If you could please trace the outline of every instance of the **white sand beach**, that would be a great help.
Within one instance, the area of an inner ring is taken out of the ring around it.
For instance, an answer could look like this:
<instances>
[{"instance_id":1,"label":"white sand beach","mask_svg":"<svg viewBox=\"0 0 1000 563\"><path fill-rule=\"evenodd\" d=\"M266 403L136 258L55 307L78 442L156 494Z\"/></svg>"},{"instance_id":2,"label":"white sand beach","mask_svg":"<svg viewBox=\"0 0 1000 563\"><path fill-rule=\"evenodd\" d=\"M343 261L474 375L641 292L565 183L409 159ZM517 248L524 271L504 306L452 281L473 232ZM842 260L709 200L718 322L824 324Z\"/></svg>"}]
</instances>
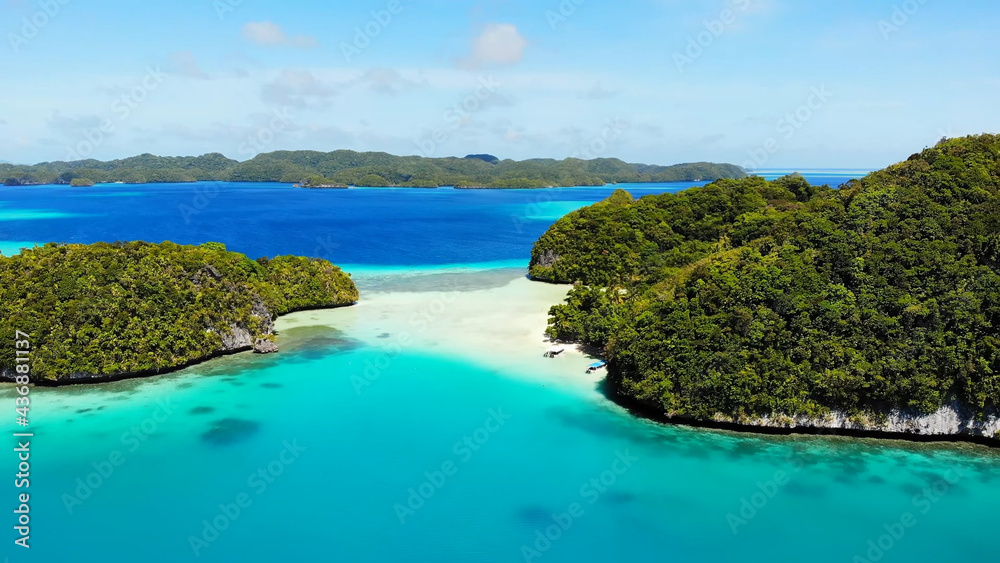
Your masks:
<instances>
[{"instance_id":1,"label":"white sand beach","mask_svg":"<svg viewBox=\"0 0 1000 563\"><path fill-rule=\"evenodd\" d=\"M553 344L545 337L549 307L563 301L570 287L533 282L522 276L482 289L468 289L467 284L454 281L473 281L483 273L463 273L443 281L444 288L437 291L387 291L365 292L362 282L362 300L353 307L295 313L281 318L276 323L277 331L306 326L331 326L367 344L397 350L428 350L461 357L488 367L523 376L544 384L551 382L592 390L604 376L603 372L588 374L585 367L595 360L573 345L566 345L563 353L552 359L543 355Z\"/></svg>"}]
</instances>

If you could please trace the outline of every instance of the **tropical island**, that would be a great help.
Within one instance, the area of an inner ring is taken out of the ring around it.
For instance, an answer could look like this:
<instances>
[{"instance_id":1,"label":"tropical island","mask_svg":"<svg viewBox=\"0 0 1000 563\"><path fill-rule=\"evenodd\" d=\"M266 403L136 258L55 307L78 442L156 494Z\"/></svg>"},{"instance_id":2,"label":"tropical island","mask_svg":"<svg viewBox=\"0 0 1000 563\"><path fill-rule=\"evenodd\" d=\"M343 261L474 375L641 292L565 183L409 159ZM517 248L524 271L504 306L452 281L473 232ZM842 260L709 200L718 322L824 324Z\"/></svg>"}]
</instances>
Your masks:
<instances>
[{"instance_id":1,"label":"tropical island","mask_svg":"<svg viewBox=\"0 0 1000 563\"><path fill-rule=\"evenodd\" d=\"M18 331L32 335L32 382L45 385L103 381L156 374L184 367L219 355L249 350L265 353L275 352L274 320L281 315L300 310L353 305L360 297L350 276L325 260L288 256L252 260L242 254L228 251L220 242L188 247L171 243L129 242L61 245L50 243L10 257L0 256L0 333L11 335ZM17 364L14 346L0 348L0 379L13 380Z\"/></svg>"},{"instance_id":2,"label":"tropical island","mask_svg":"<svg viewBox=\"0 0 1000 563\"><path fill-rule=\"evenodd\" d=\"M317 175L310 175L294 185L294 187L331 189L346 189L350 187L345 184L340 184L330 179Z\"/></svg>"},{"instance_id":3,"label":"tropical island","mask_svg":"<svg viewBox=\"0 0 1000 563\"><path fill-rule=\"evenodd\" d=\"M1000 136L984 135L944 141L902 162L835 190L792 176L769 182L758 177L722 181L679 193L649 196L636 200L620 189L605 201L569 214L551 227L534 246L529 274L536 280L576 284L565 303L551 308L549 335L556 339L582 342L602 350L608 362L607 392L617 401L659 419L707 425L791 428L834 428L860 431L1000 438L1000 205Z\"/></svg>"},{"instance_id":4,"label":"tropical island","mask_svg":"<svg viewBox=\"0 0 1000 563\"><path fill-rule=\"evenodd\" d=\"M428 187L451 186L503 188L530 188L683 181L709 181L747 176L743 169L732 164L696 163L661 166L628 163L612 158L585 160L573 158L563 159L501 160L492 155L469 155L465 157L430 158L417 156L396 156L381 152L361 152L339 150L331 152L305 151L279 151L261 154L242 162L214 153L193 157L162 157L149 154L105 162L91 159L67 162L46 162L33 165L0 164L0 178L5 186L52 184L68 184L79 178L98 183L173 183L205 181L298 183L305 187L317 180L321 185L379 187Z\"/></svg>"}]
</instances>

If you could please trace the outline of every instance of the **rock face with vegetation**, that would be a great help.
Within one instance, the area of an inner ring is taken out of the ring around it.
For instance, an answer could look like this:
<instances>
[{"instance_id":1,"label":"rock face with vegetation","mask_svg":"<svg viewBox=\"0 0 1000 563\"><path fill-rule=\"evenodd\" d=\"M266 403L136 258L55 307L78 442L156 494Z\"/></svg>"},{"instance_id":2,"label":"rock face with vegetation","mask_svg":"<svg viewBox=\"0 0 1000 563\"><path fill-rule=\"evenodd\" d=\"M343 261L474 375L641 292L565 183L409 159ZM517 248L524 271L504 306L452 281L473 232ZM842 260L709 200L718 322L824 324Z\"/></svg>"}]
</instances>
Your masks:
<instances>
[{"instance_id":1,"label":"rock face with vegetation","mask_svg":"<svg viewBox=\"0 0 1000 563\"><path fill-rule=\"evenodd\" d=\"M332 180L318 175L311 175L298 182L297 186L305 188L336 188L345 189L349 187L345 184L339 184Z\"/></svg>"},{"instance_id":2,"label":"rock face with vegetation","mask_svg":"<svg viewBox=\"0 0 1000 563\"><path fill-rule=\"evenodd\" d=\"M746 175L742 168L729 164L697 163L662 166L626 163L617 159L539 159L522 161L500 160L490 155L471 155L465 158L428 158L416 156L394 156L386 153L339 150L327 153L312 151L282 151L260 154L247 161L239 162L216 153L195 157L161 157L148 154L106 162L92 160L41 163L32 166L0 164L0 177L7 186L35 184L68 183L79 177L99 182L142 183L212 181L300 183L305 179L317 179L317 184L374 187L415 187L464 186L504 188L532 188L554 186L596 185L631 182L708 181L723 178L739 178Z\"/></svg>"},{"instance_id":3,"label":"rock face with vegetation","mask_svg":"<svg viewBox=\"0 0 1000 563\"><path fill-rule=\"evenodd\" d=\"M354 304L360 296L350 277L328 261L289 256L252 260L217 243L194 246L133 242L61 245L47 244L11 257L0 256L0 333L11 342L16 330L31 334L33 383L60 383L122 378L163 372L221 354L252 349L262 352L275 352L273 320L278 316L301 309L337 307ZM0 375L11 380L15 363L14 348L0 346Z\"/></svg>"},{"instance_id":4,"label":"rock face with vegetation","mask_svg":"<svg viewBox=\"0 0 1000 563\"><path fill-rule=\"evenodd\" d=\"M674 419L790 427L813 426L930 434L960 434L1000 438L1000 335L1000 136L987 135L944 141L896 165L835 190L810 186L802 178L725 180L674 195L649 196L635 201L625 192L559 220L535 245L530 274L540 280L577 283L566 303L551 309L550 335L604 347L609 364L609 388L619 399Z\"/></svg>"}]
</instances>

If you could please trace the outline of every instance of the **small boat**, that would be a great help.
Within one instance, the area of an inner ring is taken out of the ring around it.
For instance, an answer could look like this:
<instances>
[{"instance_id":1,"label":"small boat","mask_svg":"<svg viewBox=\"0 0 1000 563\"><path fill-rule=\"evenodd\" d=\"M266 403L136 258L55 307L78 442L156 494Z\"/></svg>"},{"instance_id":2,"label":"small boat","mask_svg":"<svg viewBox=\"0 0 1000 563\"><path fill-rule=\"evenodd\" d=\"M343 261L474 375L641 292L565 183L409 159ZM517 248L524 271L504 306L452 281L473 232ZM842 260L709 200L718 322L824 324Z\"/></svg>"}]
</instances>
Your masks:
<instances>
[{"instance_id":1,"label":"small boat","mask_svg":"<svg viewBox=\"0 0 1000 563\"><path fill-rule=\"evenodd\" d=\"M559 355L565 351L565 347L561 346L552 346L544 352L544 357L552 358Z\"/></svg>"},{"instance_id":2,"label":"small boat","mask_svg":"<svg viewBox=\"0 0 1000 563\"><path fill-rule=\"evenodd\" d=\"M590 364L587 369L587 373L592 373L598 370L606 367L607 363L604 361L601 361Z\"/></svg>"}]
</instances>

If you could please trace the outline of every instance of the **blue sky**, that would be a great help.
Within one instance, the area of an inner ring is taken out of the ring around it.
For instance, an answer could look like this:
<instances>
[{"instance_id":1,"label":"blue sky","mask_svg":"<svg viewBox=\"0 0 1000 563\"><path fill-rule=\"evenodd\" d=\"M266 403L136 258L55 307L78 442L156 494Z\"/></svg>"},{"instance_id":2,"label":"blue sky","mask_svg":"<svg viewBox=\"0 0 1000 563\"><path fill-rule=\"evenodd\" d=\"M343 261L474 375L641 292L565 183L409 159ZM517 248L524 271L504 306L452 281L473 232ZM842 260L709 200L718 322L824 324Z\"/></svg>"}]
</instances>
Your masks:
<instances>
[{"instance_id":1,"label":"blue sky","mask_svg":"<svg viewBox=\"0 0 1000 563\"><path fill-rule=\"evenodd\" d=\"M242 161L258 152L285 149L348 149L442 156L487 152L506 158L618 157L629 161L663 164L703 160L738 163L749 168L878 168L897 161L945 136L1000 131L996 94L1000 86L1000 7L991 1L882 0L502 0L477 2L433 0L272 1L264 0L175 0L161 3L102 0L0 0L4 41L0 48L0 161L35 162L81 157L108 159L143 153L186 155L219 152Z\"/></svg>"}]
</instances>

